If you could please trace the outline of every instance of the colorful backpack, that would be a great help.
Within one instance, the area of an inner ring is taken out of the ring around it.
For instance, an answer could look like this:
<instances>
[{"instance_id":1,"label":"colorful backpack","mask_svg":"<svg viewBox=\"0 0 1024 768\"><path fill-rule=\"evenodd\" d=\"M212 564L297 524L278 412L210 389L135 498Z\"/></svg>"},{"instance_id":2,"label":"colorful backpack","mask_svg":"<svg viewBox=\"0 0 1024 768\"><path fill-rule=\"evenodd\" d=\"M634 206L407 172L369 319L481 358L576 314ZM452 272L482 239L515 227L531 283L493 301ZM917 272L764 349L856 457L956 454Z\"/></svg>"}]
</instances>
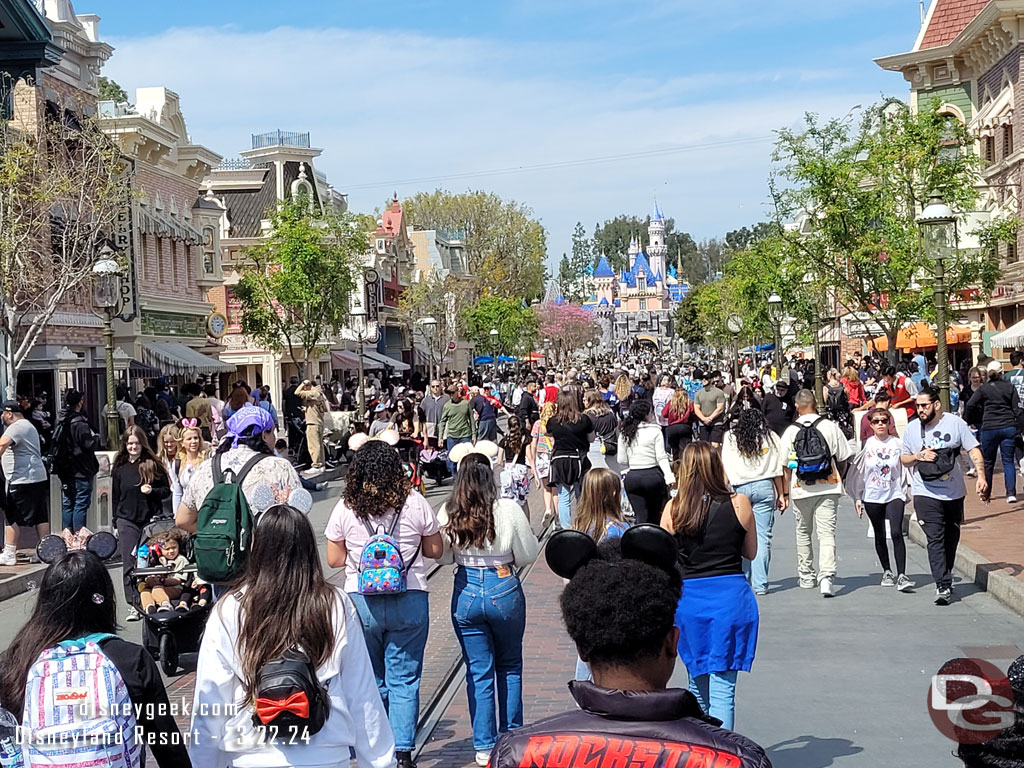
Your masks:
<instances>
[{"instance_id":1,"label":"colorful backpack","mask_svg":"<svg viewBox=\"0 0 1024 768\"><path fill-rule=\"evenodd\" d=\"M32 736L25 746L25 765L88 766L92 768L140 768L142 747L136 740L136 721L133 705L121 673L98 645L101 641L114 635L96 632L80 639L65 641L43 652L28 672L22 725Z\"/></svg>"},{"instance_id":2,"label":"colorful backpack","mask_svg":"<svg viewBox=\"0 0 1024 768\"><path fill-rule=\"evenodd\" d=\"M368 520L363 520L370 537L363 549L359 560L358 591L361 595L399 594L407 590L407 568L394 534L397 529L401 514L400 510L395 516L390 526L385 531L382 527L375 532ZM419 546L410 566L419 552Z\"/></svg>"}]
</instances>

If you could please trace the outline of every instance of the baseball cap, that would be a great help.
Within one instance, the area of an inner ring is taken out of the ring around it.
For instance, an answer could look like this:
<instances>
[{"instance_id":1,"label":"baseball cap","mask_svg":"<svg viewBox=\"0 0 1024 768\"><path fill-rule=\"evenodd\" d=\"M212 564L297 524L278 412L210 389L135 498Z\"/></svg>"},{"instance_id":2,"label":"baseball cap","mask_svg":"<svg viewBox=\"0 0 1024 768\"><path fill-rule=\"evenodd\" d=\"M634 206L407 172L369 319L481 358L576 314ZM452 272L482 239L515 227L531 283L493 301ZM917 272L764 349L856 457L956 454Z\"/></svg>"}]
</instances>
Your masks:
<instances>
[{"instance_id":1,"label":"baseball cap","mask_svg":"<svg viewBox=\"0 0 1024 768\"><path fill-rule=\"evenodd\" d=\"M14 400L8 400L3 402L3 412L22 414L22 410L21 406L19 402Z\"/></svg>"},{"instance_id":2,"label":"baseball cap","mask_svg":"<svg viewBox=\"0 0 1024 768\"><path fill-rule=\"evenodd\" d=\"M1001 372L1003 368L1002 363L997 360L993 360L988 363L986 367L987 371L992 372Z\"/></svg>"}]
</instances>

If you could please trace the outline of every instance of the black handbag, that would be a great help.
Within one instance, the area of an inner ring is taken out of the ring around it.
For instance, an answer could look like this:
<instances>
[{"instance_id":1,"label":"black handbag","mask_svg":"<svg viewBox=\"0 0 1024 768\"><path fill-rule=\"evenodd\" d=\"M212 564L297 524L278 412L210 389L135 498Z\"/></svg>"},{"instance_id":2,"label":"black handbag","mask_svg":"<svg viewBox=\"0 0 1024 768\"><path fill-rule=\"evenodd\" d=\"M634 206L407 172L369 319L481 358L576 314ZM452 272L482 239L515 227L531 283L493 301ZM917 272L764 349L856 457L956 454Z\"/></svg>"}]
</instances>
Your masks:
<instances>
[{"instance_id":1,"label":"black handbag","mask_svg":"<svg viewBox=\"0 0 1024 768\"><path fill-rule=\"evenodd\" d=\"M921 423L922 450L933 450L936 454L936 459L932 461L921 461L916 464L921 480L928 481L938 480L951 473L955 467L960 450L959 445L955 448L950 447L927 449L925 445L925 425Z\"/></svg>"}]
</instances>

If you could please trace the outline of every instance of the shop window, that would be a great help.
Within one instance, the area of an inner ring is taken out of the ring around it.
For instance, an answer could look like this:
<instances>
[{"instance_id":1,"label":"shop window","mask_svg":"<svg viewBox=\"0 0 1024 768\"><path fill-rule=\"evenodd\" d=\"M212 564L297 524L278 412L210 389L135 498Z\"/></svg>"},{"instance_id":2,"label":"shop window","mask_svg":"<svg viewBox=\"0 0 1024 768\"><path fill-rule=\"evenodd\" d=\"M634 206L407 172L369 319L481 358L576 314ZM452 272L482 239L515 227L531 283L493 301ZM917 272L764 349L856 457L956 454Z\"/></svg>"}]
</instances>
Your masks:
<instances>
[{"instance_id":1,"label":"shop window","mask_svg":"<svg viewBox=\"0 0 1024 768\"><path fill-rule=\"evenodd\" d=\"M242 308L241 303L231 288L226 288L226 312L229 328L233 330L240 330L242 322Z\"/></svg>"}]
</instances>

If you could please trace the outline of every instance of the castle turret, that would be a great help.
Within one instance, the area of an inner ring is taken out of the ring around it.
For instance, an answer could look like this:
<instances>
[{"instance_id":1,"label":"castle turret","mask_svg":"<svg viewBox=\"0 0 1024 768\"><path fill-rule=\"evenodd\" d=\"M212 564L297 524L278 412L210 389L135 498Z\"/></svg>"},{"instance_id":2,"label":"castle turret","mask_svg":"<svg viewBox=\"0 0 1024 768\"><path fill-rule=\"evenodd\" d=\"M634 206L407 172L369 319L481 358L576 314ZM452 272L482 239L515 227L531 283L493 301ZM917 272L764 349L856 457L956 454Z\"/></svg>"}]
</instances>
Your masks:
<instances>
[{"instance_id":1,"label":"castle turret","mask_svg":"<svg viewBox=\"0 0 1024 768\"><path fill-rule=\"evenodd\" d=\"M668 250L665 240L665 223L663 215L655 199L648 231L650 241L646 251L651 269L655 274L664 277L666 273Z\"/></svg>"}]
</instances>

